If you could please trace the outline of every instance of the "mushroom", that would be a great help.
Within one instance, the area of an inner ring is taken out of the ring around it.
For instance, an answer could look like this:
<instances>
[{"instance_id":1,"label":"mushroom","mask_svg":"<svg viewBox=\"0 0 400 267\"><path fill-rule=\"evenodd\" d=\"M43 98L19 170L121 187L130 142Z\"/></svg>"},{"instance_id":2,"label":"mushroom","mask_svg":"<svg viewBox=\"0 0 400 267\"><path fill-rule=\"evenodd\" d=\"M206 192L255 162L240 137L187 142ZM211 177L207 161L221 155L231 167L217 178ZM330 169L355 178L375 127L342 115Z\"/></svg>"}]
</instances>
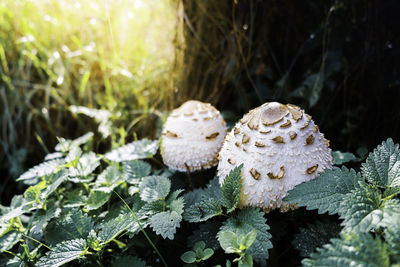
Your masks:
<instances>
[{"instance_id":1,"label":"mushroom","mask_svg":"<svg viewBox=\"0 0 400 267\"><path fill-rule=\"evenodd\" d=\"M161 153L164 162L169 168L180 171L187 171L192 172L197 170L209 168L218 164L218 153L222 146L223 141L226 134L226 124L219 111L209 103L205 103L198 101L191 100L186 102L172 112L167 119L162 132Z\"/></svg>"},{"instance_id":2,"label":"mushroom","mask_svg":"<svg viewBox=\"0 0 400 267\"><path fill-rule=\"evenodd\" d=\"M289 104L285 105L275 102L268 102L248 112L227 135L219 156L218 175L221 186L227 174L235 167L243 163L242 174L242 189L239 207L251 206L262 208L265 212L278 208L284 212L297 207L294 205L290 205L282 200L292 188L296 185L314 178L325 169L332 167L333 160L329 143L309 115L305 114L299 107Z\"/></svg>"}]
</instances>

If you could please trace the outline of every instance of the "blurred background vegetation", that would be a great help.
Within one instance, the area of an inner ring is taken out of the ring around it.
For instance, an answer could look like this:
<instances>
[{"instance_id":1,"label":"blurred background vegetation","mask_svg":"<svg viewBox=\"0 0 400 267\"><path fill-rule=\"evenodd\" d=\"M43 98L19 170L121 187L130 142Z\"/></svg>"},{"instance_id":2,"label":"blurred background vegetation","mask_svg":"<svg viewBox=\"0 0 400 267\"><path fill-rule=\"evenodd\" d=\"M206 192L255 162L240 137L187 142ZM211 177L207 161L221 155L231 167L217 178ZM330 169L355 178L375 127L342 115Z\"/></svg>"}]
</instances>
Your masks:
<instances>
[{"instance_id":1,"label":"blurred background vegetation","mask_svg":"<svg viewBox=\"0 0 400 267\"><path fill-rule=\"evenodd\" d=\"M1 0L0 5L0 169L1 175L0 188L1 204L7 204L13 195L22 191L13 180L23 171L41 161L46 153L51 152L57 141L56 136L75 138L89 131L96 131L98 152L103 152L112 146L138 138L156 138L163 119L168 111L190 98L210 102L225 113L227 119L235 121L250 109L270 100L299 105L312 116L335 150L350 151L361 156L389 136L399 143L400 38L399 1L360 0L348 1L231 0L227 1L199 0L95 0L79 1L57 0Z\"/></svg>"}]
</instances>

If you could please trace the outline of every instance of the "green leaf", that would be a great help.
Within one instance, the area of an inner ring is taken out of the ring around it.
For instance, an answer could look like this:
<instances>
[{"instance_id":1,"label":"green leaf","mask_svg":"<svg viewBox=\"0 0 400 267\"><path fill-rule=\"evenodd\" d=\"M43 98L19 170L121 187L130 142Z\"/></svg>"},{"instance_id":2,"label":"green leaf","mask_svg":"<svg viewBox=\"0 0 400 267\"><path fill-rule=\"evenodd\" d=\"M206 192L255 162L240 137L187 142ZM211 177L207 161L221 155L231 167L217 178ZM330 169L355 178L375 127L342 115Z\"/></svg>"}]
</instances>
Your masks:
<instances>
[{"instance_id":1,"label":"green leaf","mask_svg":"<svg viewBox=\"0 0 400 267\"><path fill-rule=\"evenodd\" d=\"M155 201L161 199L165 199L169 193L171 185L171 183L169 179L163 176L150 176L143 178L140 184L139 188L139 192L140 196L143 201L150 202Z\"/></svg>"},{"instance_id":2,"label":"green leaf","mask_svg":"<svg viewBox=\"0 0 400 267\"><path fill-rule=\"evenodd\" d=\"M210 248L205 248L207 249L203 250L203 255L201 259L202 260L204 261L210 258L214 253L214 251Z\"/></svg>"},{"instance_id":3,"label":"green leaf","mask_svg":"<svg viewBox=\"0 0 400 267\"><path fill-rule=\"evenodd\" d=\"M83 154L79 159L76 165L76 167L71 167L70 166L68 175L70 176L69 179L73 182L82 182L88 181L86 177L92 173L100 164L100 158L96 156L97 155L93 152L88 152L90 153ZM79 178L83 177L83 179Z\"/></svg>"},{"instance_id":4,"label":"green leaf","mask_svg":"<svg viewBox=\"0 0 400 267\"><path fill-rule=\"evenodd\" d=\"M330 214L338 213L341 201L345 195L358 186L358 182L363 180L353 169L348 170L344 165L341 169L336 167L330 170L326 170L321 175L310 181L298 185L288 192L288 196L283 199L291 203L297 203L298 206L306 206L308 210L317 209L319 214L327 212Z\"/></svg>"},{"instance_id":5,"label":"green leaf","mask_svg":"<svg viewBox=\"0 0 400 267\"><path fill-rule=\"evenodd\" d=\"M367 232L372 229L376 229L381 226L385 226L389 222L392 215L397 213L400 214L400 205L399 201L394 199L382 202L380 191L372 185L366 184L361 184L361 186L347 194L344 197L341 204L339 214L344 221L342 223L346 231L356 231Z\"/></svg>"},{"instance_id":6,"label":"green leaf","mask_svg":"<svg viewBox=\"0 0 400 267\"><path fill-rule=\"evenodd\" d=\"M188 251L184 253L180 257L182 261L186 263L194 263L196 260L196 253L192 251Z\"/></svg>"},{"instance_id":7,"label":"green leaf","mask_svg":"<svg viewBox=\"0 0 400 267\"><path fill-rule=\"evenodd\" d=\"M400 214L397 214L391 218L391 223L387 225L387 227L385 230L385 239L388 245L388 249L389 253L393 259L395 261L400 262Z\"/></svg>"},{"instance_id":8,"label":"green leaf","mask_svg":"<svg viewBox=\"0 0 400 267\"><path fill-rule=\"evenodd\" d=\"M248 249L253 243L256 239L257 234L257 230L255 229L254 229L246 234L241 234L239 238L239 245L242 246L246 249Z\"/></svg>"},{"instance_id":9,"label":"green leaf","mask_svg":"<svg viewBox=\"0 0 400 267\"><path fill-rule=\"evenodd\" d=\"M24 183L29 184L34 184L38 182L38 178L55 173L56 171L57 173L58 168L64 164L65 164L65 160L63 159L55 159L45 162L44 162L33 167L26 172L21 175L17 180L18 181L24 181Z\"/></svg>"},{"instance_id":10,"label":"green leaf","mask_svg":"<svg viewBox=\"0 0 400 267\"><path fill-rule=\"evenodd\" d=\"M176 199L171 202L170 206L170 210L173 211L174 211L181 215L183 213L184 209L184 200L181 196L181 198Z\"/></svg>"},{"instance_id":11,"label":"green leaf","mask_svg":"<svg viewBox=\"0 0 400 267\"><path fill-rule=\"evenodd\" d=\"M226 252L224 253L236 253L240 252L240 247L238 243L237 236L238 235L234 232L228 231L220 231L218 234L218 240L222 249Z\"/></svg>"},{"instance_id":12,"label":"green leaf","mask_svg":"<svg viewBox=\"0 0 400 267\"><path fill-rule=\"evenodd\" d=\"M354 161L356 162L360 160L354 155L355 154L349 152L333 151L332 154L335 166L336 165L341 165L348 162Z\"/></svg>"},{"instance_id":13,"label":"green leaf","mask_svg":"<svg viewBox=\"0 0 400 267\"><path fill-rule=\"evenodd\" d=\"M85 249L86 243L84 239L74 239L70 240L64 241L56 245L51 251L47 252L45 256L41 257L38 263L38 266L45 267L56 267L72 261L79 258L85 254Z\"/></svg>"},{"instance_id":14,"label":"green leaf","mask_svg":"<svg viewBox=\"0 0 400 267\"><path fill-rule=\"evenodd\" d=\"M193 251L202 250L204 250L206 246L204 241L199 241L198 243L197 241L195 245L194 243L193 250Z\"/></svg>"},{"instance_id":15,"label":"green leaf","mask_svg":"<svg viewBox=\"0 0 400 267\"><path fill-rule=\"evenodd\" d=\"M305 257L310 257L311 253L315 252L318 247L322 247L324 244L328 243L331 238L338 237L341 227L337 223L331 222L324 222L318 221L314 224L309 224L307 228L300 228L300 233L296 234L292 243L293 247L300 251L300 256Z\"/></svg>"},{"instance_id":16,"label":"green leaf","mask_svg":"<svg viewBox=\"0 0 400 267\"><path fill-rule=\"evenodd\" d=\"M182 217L178 212L174 211L167 211L159 213L158 213L154 215L150 218L150 225L152 228L156 233L156 234L161 235L164 239L169 237L170 241L174 239L174 235L176 232L176 228L180 226L180 223L182 219Z\"/></svg>"},{"instance_id":17,"label":"green leaf","mask_svg":"<svg viewBox=\"0 0 400 267\"><path fill-rule=\"evenodd\" d=\"M21 238L21 233L18 231L10 231L0 236L0 251L9 250L17 243L18 243L20 238Z\"/></svg>"},{"instance_id":18,"label":"green leaf","mask_svg":"<svg viewBox=\"0 0 400 267\"><path fill-rule=\"evenodd\" d=\"M135 160L133 161L124 161L123 164L123 168L124 178L127 183L132 184L138 184L140 180L139 179L144 177L150 175L151 171L152 170L151 165L146 162L139 160Z\"/></svg>"},{"instance_id":19,"label":"green leaf","mask_svg":"<svg viewBox=\"0 0 400 267\"><path fill-rule=\"evenodd\" d=\"M48 202L47 205L48 209L46 210L41 209L36 211L34 214L31 219L31 227L30 232L34 234L35 235L41 235L42 232L52 218L58 217L61 211L61 210L57 205L57 204L52 201L53 202Z\"/></svg>"},{"instance_id":20,"label":"green leaf","mask_svg":"<svg viewBox=\"0 0 400 267\"><path fill-rule=\"evenodd\" d=\"M253 260L251 255L250 254L246 254L238 263L238 267L252 267L253 265Z\"/></svg>"},{"instance_id":21,"label":"green leaf","mask_svg":"<svg viewBox=\"0 0 400 267\"><path fill-rule=\"evenodd\" d=\"M135 141L119 148L113 150L106 154L105 153L105 158L109 160L118 162L149 158L153 156L157 152L158 148L159 141L157 140L152 141L144 139L144 140Z\"/></svg>"},{"instance_id":22,"label":"green leaf","mask_svg":"<svg viewBox=\"0 0 400 267\"><path fill-rule=\"evenodd\" d=\"M55 148L56 151L67 152L71 150L76 147L81 146L79 145L85 144L91 139L94 134L91 132L89 132L85 134L84 135L73 140L65 139L61 137L60 139L59 137L59 144L56 145Z\"/></svg>"},{"instance_id":23,"label":"green leaf","mask_svg":"<svg viewBox=\"0 0 400 267\"><path fill-rule=\"evenodd\" d=\"M228 214L235 210L236 207L239 202L240 198L241 182L241 170L243 166L243 164L231 170L229 174L225 177L224 183L222 187L222 204L227 208L227 212Z\"/></svg>"},{"instance_id":24,"label":"green leaf","mask_svg":"<svg viewBox=\"0 0 400 267\"><path fill-rule=\"evenodd\" d=\"M392 139L390 138L380 144L372 153L371 152L363 165L362 163L361 171L363 176L371 183L377 186L385 188L390 187L400 186L400 153L398 144L394 144Z\"/></svg>"},{"instance_id":25,"label":"green leaf","mask_svg":"<svg viewBox=\"0 0 400 267\"><path fill-rule=\"evenodd\" d=\"M102 206L106 203L107 203L111 195L110 193L106 193L102 191L91 191L87 200L85 207L86 210L95 210L101 207Z\"/></svg>"},{"instance_id":26,"label":"green leaf","mask_svg":"<svg viewBox=\"0 0 400 267\"><path fill-rule=\"evenodd\" d=\"M98 191L102 191L105 193L111 193L113 189L119 185L122 181L121 173L118 170L115 165L111 165L113 166L109 166L100 174L98 176L95 183L92 185L94 185L93 190Z\"/></svg>"},{"instance_id":27,"label":"green leaf","mask_svg":"<svg viewBox=\"0 0 400 267\"><path fill-rule=\"evenodd\" d=\"M238 212L237 217L232 217L225 221L220 229L222 231L230 231L235 233L239 236L242 234L247 234L255 228L257 231L257 236L254 242L247 251L246 253L252 255L253 259L260 262L268 259L268 249L272 248L272 244L270 240L271 236L268 232L269 228L264 217L264 213L255 208L247 208Z\"/></svg>"},{"instance_id":28,"label":"green leaf","mask_svg":"<svg viewBox=\"0 0 400 267\"><path fill-rule=\"evenodd\" d=\"M129 227L133 227L136 223L136 222L132 214L128 212L119 215L115 218L113 218L103 222L95 228L100 229L100 231L98 237L101 242L105 244L111 241L120 234L124 231L128 229Z\"/></svg>"},{"instance_id":29,"label":"green leaf","mask_svg":"<svg viewBox=\"0 0 400 267\"><path fill-rule=\"evenodd\" d=\"M374 239L369 233L363 233L355 234L353 233L348 235L342 234L340 239L332 239L330 244L327 244L322 247L317 249L318 252L311 255L311 259L302 260L303 266L376 266L389 267L389 258L386 246L378 237Z\"/></svg>"},{"instance_id":30,"label":"green leaf","mask_svg":"<svg viewBox=\"0 0 400 267\"><path fill-rule=\"evenodd\" d=\"M205 224L200 224L199 229L193 231L192 235L189 236L188 241L188 245L189 247L193 247L195 243L199 242L200 241L204 241L207 247L211 248L215 250L219 248L219 244L216 238L217 234L219 230L219 227L217 223L206 222Z\"/></svg>"},{"instance_id":31,"label":"green leaf","mask_svg":"<svg viewBox=\"0 0 400 267\"><path fill-rule=\"evenodd\" d=\"M208 198L210 199L200 201L200 202L193 205L192 205L186 209L183 216L186 221L191 222L198 222L205 221L215 216L222 214L222 209L220 201L217 200L213 198Z\"/></svg>"},{"instance_id":32,"label":"green leaf","mask_svg":"<svg viewBox=\"0 0 400 267\"><path fill-rule=\"evenodd\" d=\"M53 246L54 245L63 241L68 240L81 238L86 239L89 233L93 228L94 224L91 219L87 214L83 214L80 210L74 209L62 215L58 218L56 220L52 220L47 227L45 237L46 242Z\"/></svg>"},{"instance_id":33,"label":"green leaf","mask_svg":"<svg viewBox=\"0 0 400 267\"><path fill-rule=\"evenodd\" d=\"M126 267L130 266L135 267L145 267L147 266L145 261L135 256L131 256L127 255L129 256L123 256L115 259L112 264L112 267Z\"/></svg>"}]
</instances>

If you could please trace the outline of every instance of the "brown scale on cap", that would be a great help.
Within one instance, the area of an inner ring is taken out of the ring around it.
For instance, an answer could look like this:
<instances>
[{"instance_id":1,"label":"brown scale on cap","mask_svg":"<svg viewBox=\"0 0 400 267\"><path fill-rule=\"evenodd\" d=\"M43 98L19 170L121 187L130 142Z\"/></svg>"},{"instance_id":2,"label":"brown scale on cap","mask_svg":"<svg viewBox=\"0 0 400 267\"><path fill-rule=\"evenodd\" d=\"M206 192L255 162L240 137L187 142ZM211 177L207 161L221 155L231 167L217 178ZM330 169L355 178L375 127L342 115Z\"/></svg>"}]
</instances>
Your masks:
<instances>
[{"instance_id":1,"label":"brown scale on cap","mask_svg":"<svg viewBox=\"0 0 400 267\"><path fill-rule=\"evenodd\" d=\"M243 135L242 140L242 144L246 144L250 141L250 137L248 135L244 134Z\"/></svg>"},{"instance_id":2,"label":"brown scale on cap","mask_svg":"<svg viewBox=\"0 0 400 267\"><path fill-rule=\"evenodd\" d=\"M263 111L261 114L261 122L266 126L274 125L275 124L282 120L289 112L288 108L284 105L278 103L274 103L274 105L268 106Z\"/></svg>"},{"instance_id":3,"label":"brown scale on cap","mask_svg":"<svg viewBox=\"0 0 400 267\"><path fill-rule=\"evenodd\" d=\"M297 133L293 131L292 131L290 132L289 133L290 139L293 140L297 137Z\"/></svg>"},{"instance_id":4,"label":"brown scale on cap","mask_svg":"<svg viewBox=\"0 0 400 267\"><path fill-rule=\"evenodd\" d=\"M233 165L235 164L235 161L230 158L228 158L227 162Z\"/></svg>"},{"instance_id":5,"label":"brown scale on cap","mask_svg":"<svg viewBox=\"0 0 400 267\"><path fill-rule=\"evenodd\" d=\"M271 130L266 130L268 131L259 131L259 133L263 134L267 134L271 133Z\"/></svg>"},{"instance_id":6,"label":"brown scale on cap","mask_svg":"<svg viewBox=\"0 0 400 267\"><path fill-rule=\"evenodd\" d=\"M167 131L161 135L172 138L178 138L178 135L177 134L170 131Z\"/></svg>"},{"instance_id":7,"label":"brown scale on cap","mask_svg":"<svg viewBox=\"0 0 400 267\"><path fill-rule=\"evenodd\" d=\"M315 173L318 168L319 165L317 163L316 165L311 167L306 170L306 174L312 175L311 174Z\"/></svg>"},{"instance_id":8,"label":"brown scale on cap","mask_svg":"<svg viewBox=\"0 0 400 267\"><path fill-rule=\"evenodd\" d=\"M312 135L309 135L306 139L306 145L312 145L313 144L315 139L314 135L310 134Z\"/></svg>"},{"instance_id":9,"label":"brown scale on cap","mask_svg":"<svg viewBox=\"0 0 400 267\"><path fill-rule=\"evenodd\" d=\"M272 141L274 141L276 143L284 144L285 143L282 136L277 136L272 139Z\"/></svg>"},{"instance_id":10,"label":"brown scale on cap","mask_svg":"<svg viewBox=\"0 0 400 267\"><path fill-rule=\"evenodd\" d=\"M253 168L249 171L251 175L255 180L259 180L261 176L261 175L258 171Z\"/></svg>"},{"instance_id":11,"label":"brown scale on cap","mask_svg":"<svg viewBox=\"0 0 400 267\"><path fill-rule=\"evenodd\" d=\"M279 173L276 175L275 175L271 172L270 172L266 175L271 179L282 179L284 177L285 171L284 166L281 166L280 169Z\"/></svg>"},{"instance_id":12,"label":"brown scale on cap","mask_svg":"<svg viewBox=\"0 0 400 267\"><path fill-rule=\"evenodd\" d=\"M234 127L234 134L235 136L240 133L240 129L236 127Z\"/></svg>"},{"instance_id":13,"label":"brown scale on cap","mask_svg":"<svg viewBox=\"0 0 400 267\"><path fill-rule=\"evenodd\" d=\"M218 137L219 133L220 132L216 132L214 133L213 133L205 138L207 139L205 140L210 140L208 141L214 140Z\"/></svg>"},{"instance_id":14,"label":"brown scale on cap","mask_svg":"<svg viewBox=\"0 0 400 267\"><path fill-rule=\"evenodd\" d=\"M258 120L259 119L255 116L248 122L247 126L248 124L249 129L254 130L258 130L259 125Z\"/></svg>"},{"instance_id":15,"label":"brown scale on cap","mask_svg":"<svg viewBox=\"0 0 400 267\"><path fill-rule=\"evenodd\" d=\"M303 114L303 113L300 108L294 105L289 104L285 105L288 107L290 114L291 112L292 117L296 122L300 120L302 118Z\"/></svg>"},{"instance_id":16,"label":"brown scale on cap","mask_svg":"<svg viewBox=\"0 0 400 267\"><path fill-rule=\"evenodd\" d=\"M316 133L319 132L319 127L316 125L314 125L314 130Z\"/></svg>"},{"instance_id":17,"label":"brown scale on cap","mask_svg":"<svg viewBox=\"0 0 400 267\"><path fill-rule=\"evenodd\" d=\"M240 147L240 143L239 142L235 142L235 145L238 147Z\"/></svg>"},{"instance_id":18,"label":"brown scale on cap","mask_svg":"<svg viewBox=\"0 0 400 267\"><path fill-rule=\"evenodd\" d=\"M280 125L280 128L287 128L291 126L291 122L292 121L288 120L286 122Z\"/></svg>"},{"instance_id":19,"label":"brown scale on cap","mask_svg":"<svg viewBox=\"0 0 400 267\"><path fill-rule=\"evenodd\" d=\"M256 141L254 145L257 147L265 147L266 145L260 142Z\"/></svg>"},{"instance_id":20,"label":"brown scale on cap","mask_svg":"<svg viewBox=\"0 0 400 267\"><path fill-rule=\"evenodd\" d=\"M303 126L298 129L302 130L306 129L309 125L309 121L307 121Z\"/></svg>"}]
</instances>

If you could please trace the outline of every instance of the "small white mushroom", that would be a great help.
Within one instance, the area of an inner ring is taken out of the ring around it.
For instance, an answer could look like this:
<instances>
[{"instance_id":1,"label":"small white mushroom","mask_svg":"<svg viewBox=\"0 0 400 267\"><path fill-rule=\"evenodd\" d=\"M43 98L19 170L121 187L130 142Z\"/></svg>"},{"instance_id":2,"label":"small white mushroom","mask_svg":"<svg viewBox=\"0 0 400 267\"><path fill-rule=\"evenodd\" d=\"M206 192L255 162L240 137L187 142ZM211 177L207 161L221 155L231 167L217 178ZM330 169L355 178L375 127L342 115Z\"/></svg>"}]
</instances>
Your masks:
<instances>
[{"instance_id":1,"label":"small white mushroom","mask_svg":"<svg viewBox=\"0 0 400 267\"><path fill-rule=\"evenodd\" d=\"M226 125L219 111L210 104L192 100L186 102L178 108L172 111L171 115L167 119L162 133L161 150L161 154L164 162L169 168L180 171L194 171L209 168L218 164L218 153L224 140L226 133Z\"/></svg>"},{"instance_id":2,"label":"small white mushroom","mask_svg":"<svg viewBox=\"0 0 400 267\"><path fill-rule=\"evenodd\" d=\"M290 205L282 200L292 188L296 185L314 178L325 169L332 167L332 158L329 143L324 137L309 115L305 114L299 107L290 104L286 105L275 102L270 102L250 111L238 122L226 138L229 142L225 141L219 155L218 175L221 186L227 174L236 166L243 164L242 175L242 192L239 207L249 206L260 207L267 212L278 207L282 211L296 208L296 205Z\"/></svg>"}]
</instances>

